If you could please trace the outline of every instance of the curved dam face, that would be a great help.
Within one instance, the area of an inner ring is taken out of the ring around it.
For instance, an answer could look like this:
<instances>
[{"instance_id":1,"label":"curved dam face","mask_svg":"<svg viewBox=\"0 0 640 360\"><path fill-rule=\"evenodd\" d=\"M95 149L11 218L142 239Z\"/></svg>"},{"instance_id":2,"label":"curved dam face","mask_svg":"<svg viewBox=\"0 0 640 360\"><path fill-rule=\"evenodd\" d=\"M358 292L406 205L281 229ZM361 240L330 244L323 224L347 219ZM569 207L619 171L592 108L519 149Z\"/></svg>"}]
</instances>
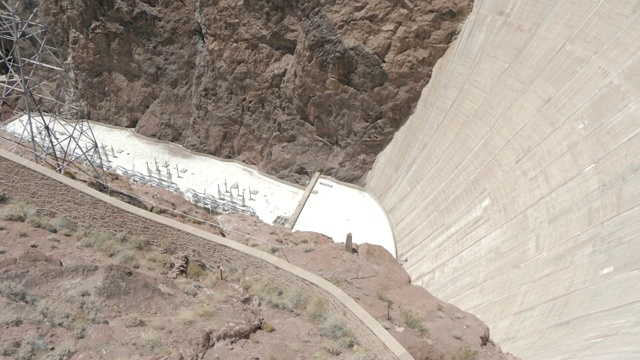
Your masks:
<instances>
[{"instance_id":1,"label":"curved dam face","mask_svg":"<svg viewBox=\"0 0 640 360\"><path fill-rule=\"evenodd\" d=\"M365 186L382 203L394 228L399 259L407 259L405 267L414 280L435 295L477 315L492 328L491 336L506 350L526 359L594 358L640 358L640 146L640 0L478 0L456 43L436 66L431 82L424 90L416 111L378 158Z\"/></svg>"}]
</instances>

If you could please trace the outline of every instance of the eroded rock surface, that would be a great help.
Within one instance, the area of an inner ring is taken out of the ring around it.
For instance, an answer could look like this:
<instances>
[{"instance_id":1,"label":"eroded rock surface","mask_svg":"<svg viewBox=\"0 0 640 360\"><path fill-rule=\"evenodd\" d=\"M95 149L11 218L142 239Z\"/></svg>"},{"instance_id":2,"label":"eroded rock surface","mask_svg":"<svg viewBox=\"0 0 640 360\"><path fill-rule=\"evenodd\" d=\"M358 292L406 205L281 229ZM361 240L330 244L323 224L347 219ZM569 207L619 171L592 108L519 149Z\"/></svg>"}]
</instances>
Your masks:
<instances>
[{"instance_id":1,"label":"eroded rock surface","mask_svg":"<svg viewBox=\"0 0 640 360\"><path fill-rule=\"evenodd\" d=\"M341 180L358 182L399 127L408 117L430 77L432 67L458 33L459 26L469 12L471 0L436 0L432 1L388 0L359 1L211 0L105 0L101 1L42 2L42 11L61 44L90 119L136 129L141 134L182 144L191 149L224 157L238 159L284 179L303 183L315 170Z\"/></svg>"}]
</instances>

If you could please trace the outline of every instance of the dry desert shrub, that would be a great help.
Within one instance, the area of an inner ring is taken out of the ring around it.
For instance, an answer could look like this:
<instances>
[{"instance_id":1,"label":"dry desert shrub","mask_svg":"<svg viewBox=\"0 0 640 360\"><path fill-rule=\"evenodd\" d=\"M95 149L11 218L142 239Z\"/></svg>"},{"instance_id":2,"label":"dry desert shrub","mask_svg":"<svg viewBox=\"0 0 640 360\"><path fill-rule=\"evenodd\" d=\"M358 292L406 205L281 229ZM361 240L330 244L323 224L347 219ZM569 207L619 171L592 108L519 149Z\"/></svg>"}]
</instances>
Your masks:
<instances>
[{"instance_id":1,"label":"dry desert shrub","mask_svg":"<svg viewBox=\"0 0 640 360\"><path fill-rule=\"evenodd\" d=\"M25 290L19 285L13 282L9 281L0 282L0 296L4 297L12 301L17 302L27 302L27 298Z\"/></svg>"},{"instance_id":2,"label":"dry desert shrub","mask_svg":"<svg viewBox=\"0 0 640 360\"><path fill-rule=\"evenodd\" d=\"M261 328L262 330L267 332L271 332L275 331L275 327L270 322L266 322L266 321L262 323Z\"/></svg>"},{"instance_id":3,"label":"dry desert shrub","mask_svg":"<svg viewBox=\"0 0 640 360\"><path fill-rule=\"evenodd\" d=\"M142 251L146 251L151 249L151 244L149 240L147 238L143 237L134 237L129 240L134 249Z\"/></svg>"},{"instance_id":4,"label":"dry desert shrub","mask_svg":"<svg viewBox=\"0 0 640 360\"><path fill-rule=\"evenodd\" d=\"M28 217L26 222L30 225L36 228L39 228L44 229L52 233L56 233L58 231L57 229L54 225L38 216L33 215L35 216L32 216Z\"/></svg>"},{"instance_id":5,"label":"dry desert shrub","mask_svg":"<svg viewBox=\"0 0 640 360\"><path fill-rule=\"evenodd\" d=\"M53 224L59 233L65 236L71 236L77 229L77 224L65 215L60 215L53 220Z\"/></svg>"},{"instance_id":6,"label":"dry desert shrub","mask_svg":"<svg viewBox=\"0 0 640 360\"><path fill-rule=\"evenodd\" d=\"M429 333L429 330L424 326L423 319L418 315L409 310L401 310L401 314L406 325L410 328L416 330L421 334L426 337Z\"/></svg>"},{"instance_id":7,"label":"dry desert shrub","mask_svg":"<svg viewBox=\"0 0 640 360\"><path fill-rule=\"evenodd\" d=\"M37 304L37 309L39 313L45 320L48 323L55 327L61 327L67 329L72 329L74 324L77 320L69 309L65 306L59 306L55 304L50 301L44 301Z\"/></svg>"},{"instance_id":8,"label":"dry desert shrub","mask_svg":"<svg viewBox=\"0 0 640 360\"><path fill-rule=\"evenodd\" d=\"M334 341L323 341L321 345L321 348L331 355L334 356L338 356L342 354L342 350L341 350L339 345Z\"/></svg>"},{"instance_id":9,"label":"dry desert shrub","mask_svg":"<svg viewBox=\"0 0 640 360\"><path fill-rule=\"evenodd\" d=\"M125 250L118 251L120 252L115 256L120 264L126 264L138 269L139 265L138 260L134 252L129 250Z\"/></svg>"},{"instance_id":10,"label":"dry desert shrub","mask_svg":"<svg viewBox=\"0 0 640 360\"><path fill-rule=\"evenodd\" d=\"M463 347L460 347L456 353L452 356L452 360L477 360L478 358L478 351L471 350L468 345Z\"/></svg>"},{"instance_id":11,"label":"dry desert shrub","mask_svg":"<svg viewBox=\"0 0 640 360\"><path fill-rule=\"evenodd\" d=\"M187 278L192 279L197 279L202 278L207 275L206 274L206 269L200 264L196 261L189 261L187 268Z\"/></svg>"},{"instance_id":12,"label":"dry desert shrub","mask_svg":"<svg viewBox=\"0 0 640 360\"><path fill-rule=\"evenodd\" d=\"M42 335L34 335L22 341L21 342L20 347L14 357L19 360L30 360L35 356L37 352L41 352L47 350L46 343Z\"/></svg>"},{"instance_id":13,"label":"dry desert shrub","mask_svg":"<svg viewBox=\"0 0 640 360\"><path fill-rule=\"evenodd\" d=\"M193 297L196 297L198 294L198 286L194 285L190 285L186 287L185 287L183 291L186 295Z\"/></svg>"},{"instance_id":14,"label":"dry desert shrub","mask_svg":"<svg viewBox=\"0 0 640 360\"><path fill-rule=\"evenodd\" d=\"M257 281L245 280L245 285L250 294L259 298L272 307L277 309L306 314L306 316L320 327L320 334L329 339L335 340L340 347L345 348L352 348L357 342L353 333L342 318L334 314L328 310L320 298L305 291L299 287L291 287L285 290L282 289L269 279L262 279Z\"/></svg>"},{"instance_id":15,"label":"dry desert shrub","mask_svg":"<svg viewBox=\"0 0 640 360\"><path fill-rule=\"evenodd\" d=\"M35 207L26 204L22 202L17 203L10 203L2 208L0 211L0 219L10 221L25 222L29 218L35 216L37 212Z\"/></svg>"},{"instance_id":16,"label":"dry desert shrub","mask_svg":"<svg viewBox=\"0 0 640 360\"><path fill-rule=\"evenodd\" d=\"M16 340L8 340L1 343L0 344L0 356L8 356L6 357L13 355L17 352L20 347L20 342Z\"/></svg>"},{"instance_id":17,"label":"dry desert shrub","mask_svg":"<svg viewBox=\"0 0 640 360\"><path fill-rule=\"evenodd\" d=\"M143 326L144 322L138 314L134 313L130 314L125 318L124 323L125 327L129 328Z\"/></svg>"},{"instance_id":18,"label":"dry desert shrub","mask_svg":"<svg viewBox=\"0 0 640 360\"><path fill-rule=\"evenodd\" d=\"M74 343L69 342L65 342L56 346L55 347L55 351L48 353L44 360L66 360L71 358L76 352L76 348Z\"/></svg>"},{"instance_id":19,"label":"dry desert shrub","mask_svg":"<svg viewBox=\"0 0 640 360\"><path fill-rule=\"evenodd\" d=\"M159 268L161 272L165 272L170 269L171 263L171 256L164 254L162 254L152 251L148 252L143 253L144 258L150 263L147 264L149 269L152 270Z\"/></svg>"},{"instance_id":20,"label":"dry desert shrub","mask_svg":"<svg viewBox=\"0 0 640 360\"><path fill-rule=\"evenodd\" d=\"M81 246L89 248L94 248L110 257L117 257L120 263L131 265L135 267L138 265L137 257L133 251L134 245L128 242L129 240L124 233L113 236L106 232L98 229L86 228L78 230L78 239Z\"/></svg>"},{"instance_id":21,"label":"dry desert shrub","mask_svg":"<svg viewBox=\"0 0 640 360\"><path fill-rule=\"evenodd\" d=\"M352 348L356 343L355 337L344 320L340 318L333 314L329 314L321 324L320 322L320 335L337 341L339 345L343 348Z\"/></svg>"},{"instance_id":22,"label":"dry desert shrub","mask_svg":"<svg viewBox=\"0 0 640 360\"><path fill-rule=\"evenodd\" d=\"M210 320L214 318L215 312L212 308L202 305L194 307L183 309L178 313L176 318L178 322L184 325L190 325L194 323L198 320Z\"/></svg>"},{"instance_id":23,"label":"dry desert shrub","mask_svg":"<svg viewBox=\"0 0 640 360\"><path fill-rule=\"evenodd\" d=\"M23 317L17 314L8 314L7 316L0 318L0 325L5 328L9 327L13 327L22 325L23 321Z\"/></svg>"}]
</instances>

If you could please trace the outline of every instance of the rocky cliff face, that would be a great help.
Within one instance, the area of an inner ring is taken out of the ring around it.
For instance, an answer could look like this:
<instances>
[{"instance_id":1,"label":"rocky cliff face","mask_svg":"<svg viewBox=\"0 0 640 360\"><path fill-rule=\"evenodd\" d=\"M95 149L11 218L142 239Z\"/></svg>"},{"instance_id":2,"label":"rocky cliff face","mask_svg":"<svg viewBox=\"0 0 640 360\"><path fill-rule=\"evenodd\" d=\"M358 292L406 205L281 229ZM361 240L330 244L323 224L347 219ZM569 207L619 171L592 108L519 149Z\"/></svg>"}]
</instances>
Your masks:
<instances>
[{"instance_id":1,"label":"rocky cliff face","mask_svg":"<svg viewBox=\"0 0 640 360\"><path fill-rule=\"evenodd\" d=\"M191 149L227 158L236 158L281 178L302 183L316 170L345 181L358 182L370 168L375 158L410 114L430 76L432 67L456 35L460 24L469 12L472 0L374 0L368 1L332 0L175 0L59 0L41 3L43 14L56 34L76 81L78 94L86 107L90 119L136 129L141 134L179 143Z\"/></svg>"}]
</instances>

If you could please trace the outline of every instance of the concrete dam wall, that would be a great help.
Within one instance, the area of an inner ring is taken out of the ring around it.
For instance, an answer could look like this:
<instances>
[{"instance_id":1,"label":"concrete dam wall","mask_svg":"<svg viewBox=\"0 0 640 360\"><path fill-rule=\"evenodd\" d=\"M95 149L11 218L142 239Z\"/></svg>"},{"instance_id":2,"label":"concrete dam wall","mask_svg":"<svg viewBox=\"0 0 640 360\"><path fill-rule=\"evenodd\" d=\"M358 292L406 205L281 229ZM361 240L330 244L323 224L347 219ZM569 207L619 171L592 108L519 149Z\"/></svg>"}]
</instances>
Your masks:
<instances>
[{"instance_id":1,"label":"concrete dam wall","mask_svg":"<svg viewBox=\"0 0 640 360\"><path fill-rule=\"evenodd\" d=\"M492 328L492 336L505 350L527 359L593 358L640 359L640 139L640 0L478 0L456 43L440 61L414 113L377 160L367 179L367 189L382 203L393 225L399 259L407 259L405 267L414 280L437 296L477 315Z\"/></svg>"}]
</instances>

